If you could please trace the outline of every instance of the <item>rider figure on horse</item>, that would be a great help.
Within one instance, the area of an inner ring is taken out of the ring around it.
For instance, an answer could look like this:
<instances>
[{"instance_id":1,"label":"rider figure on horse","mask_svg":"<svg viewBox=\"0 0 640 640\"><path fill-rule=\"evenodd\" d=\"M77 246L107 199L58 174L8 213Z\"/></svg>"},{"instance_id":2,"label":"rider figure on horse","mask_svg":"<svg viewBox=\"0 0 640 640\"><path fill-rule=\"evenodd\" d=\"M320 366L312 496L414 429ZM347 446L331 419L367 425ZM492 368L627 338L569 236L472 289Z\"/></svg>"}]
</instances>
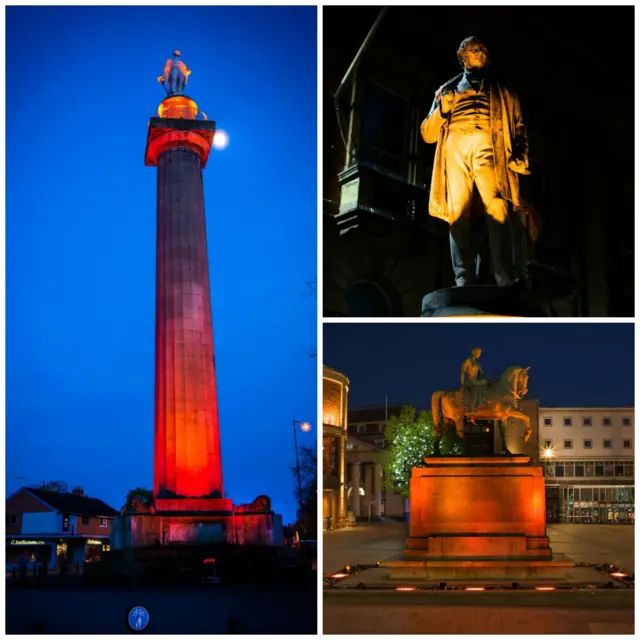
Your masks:
<instances>
[{"instance_id":1,"label":"rider figure on horse","mask_svg":"<svg viewBox=\"0 0 640 640\"><path fill-rule=\"evenodd\" d=\"M485 374L479 362L482 351L480 348L474 348L471 353L471 356L464 360L461 371L461 387L463 403L467 409L468 413L475 413L482 406L486 403L486 395L491 381Z\"/></svg>"}]
</instances>

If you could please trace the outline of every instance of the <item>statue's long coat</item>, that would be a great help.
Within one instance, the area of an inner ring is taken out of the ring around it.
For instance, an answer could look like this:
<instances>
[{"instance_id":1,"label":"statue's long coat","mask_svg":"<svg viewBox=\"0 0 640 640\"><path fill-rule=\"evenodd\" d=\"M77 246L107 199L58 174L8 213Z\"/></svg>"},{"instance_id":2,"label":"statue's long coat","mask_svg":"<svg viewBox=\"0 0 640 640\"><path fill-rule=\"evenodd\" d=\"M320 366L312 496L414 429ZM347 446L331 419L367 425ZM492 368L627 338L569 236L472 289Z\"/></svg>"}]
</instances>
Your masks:
<instances>
[{"instance_id":1,"label":"statue's long coat","mask_svg":"<svg viewBox=\"0 0 640 640\"><path fill-rule=\"evenodd\" d=\"M513 158L521 158L528 169L528 141L519 100L516 94L493 79L490 84L490 112L491 134L494 152L496 177L501 196L512 204L514 211L521 212L521 205L518 174L508 168L507 163ZM429 204L430 215L452 224L458 219L451 210L447 190L446 167L446 146L450 117L453 110L444 118L441 113L436 98L429 114L420 127L422 137L426 143L437 143L431 186ZM455 91L464 74L459 74L440 88L436 95L446 90Z\"/></svg>"}]
</instances>

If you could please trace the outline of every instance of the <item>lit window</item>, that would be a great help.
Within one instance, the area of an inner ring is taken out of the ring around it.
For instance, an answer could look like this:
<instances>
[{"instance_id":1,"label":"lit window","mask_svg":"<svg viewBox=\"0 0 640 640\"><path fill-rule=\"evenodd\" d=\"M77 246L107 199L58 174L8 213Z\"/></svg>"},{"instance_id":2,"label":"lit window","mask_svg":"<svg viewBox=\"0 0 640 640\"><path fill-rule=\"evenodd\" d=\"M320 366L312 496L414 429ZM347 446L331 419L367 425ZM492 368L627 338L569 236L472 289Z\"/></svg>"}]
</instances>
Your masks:
<instances>
[{"instance_id":1,"label":"lit window","mask_svg":"<svg viewBox=\"0 0 640 640\"><path fill-rule=\"evenodd\" d=\"M550 417L545 417L544 420L544 426L552 426L552 418Z\"/></svg>"},{"instance_id":2,"label":"lit window","mask_svg":"<svg viewBox=\"0 0 640 640\"><path fill-rule=\"evenodd\" d=\"M584 417L583 420L583 426L592 426L592 421L591 417Z\"/></svg>"},{"instance_id":3,"label":"lit window","mask_svg":"<svg viewBox=\"0 0 640 640\"><path fill-rule=\"evenodd\" d=\"M605 439L603 442L603 446L604 448L611 449L612 447L612 440L610 439Z\"/></svg>"},{"instance_id":4,"label":"lit window","mask_svg":"<svg viewBox=\"0 0 640 640\"><path fill-rule=\"evenodd\" d=\"M568 417L564 417L563 420L564 426L572 426L572 418Z\"/></svg>"},{"instance_id":5,"label":"lit window","mask_svg":"<svg viewBox=\"0 0 640 640\"><path fill-rule=\"evenodd\" d=\"M623 440L623 448L628 449L632 448L632 441L628 439L624 439L626 440Z\"/></svg>"},{"instance_id":6,"label":"lit window","mask_svg":"<svg viewBox=\"0 0 640 640\"><path fill-rule=\"evenodd\" d=\"M366 425L357 425L357 433L365 433L366 431Z\"/></svg>"},{"instance_id":7,"label":"lit window","mask_svg":"<svg viewBox=\"0 0 640 640\"><path fill-rule=\"evenodd\" d=\"M585 439L584 442L584 448L587 449L592 449L592 440L590 439Z\"/></svg>"},{"instance_id":8,"label":"lit window","mask_svg":"<svg viewBox=\"0 0 640 640\"><path fill-rule=\"evenodd\" d=\"M567 449L572 449L573 445L572 444L572 440L564 440L564 448Z\"/></svg>"},{"instance_id":9,"label":"lit window","mask_svg":"<svg viewBox=\"0 0 640 640\"><path fill-rule=\"evenodd\" d=\"M107 527L107 519L105 518L101 518L100 521L100 527L105 528Z\"/></svg>"}]
</instances>

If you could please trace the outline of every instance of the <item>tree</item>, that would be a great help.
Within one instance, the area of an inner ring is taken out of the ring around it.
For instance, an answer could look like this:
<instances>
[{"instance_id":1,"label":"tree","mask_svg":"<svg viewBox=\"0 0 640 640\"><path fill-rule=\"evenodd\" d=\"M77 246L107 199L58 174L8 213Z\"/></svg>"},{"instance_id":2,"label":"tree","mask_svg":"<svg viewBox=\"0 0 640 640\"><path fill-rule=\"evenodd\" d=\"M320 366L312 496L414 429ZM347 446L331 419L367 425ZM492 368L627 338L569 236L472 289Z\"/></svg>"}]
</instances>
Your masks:
<instances>
[{"instance_id":1,"label":"tree","mask_svg":"<svg viewBox=\"0 0 640 640\"><path fill-rule=\"evenodd\" d=\"M466 449L463 443L454 431L448 430L438 442L438 434L434 429L431 412L427 411L418 412L411 405L404 405L399 417L392 416L387 425L385 432L386 448L384 466L384 481L385 489L390 489L407 498L409 494L409 485L412 469L426 466L423 458L443 455L448 456L457 456L464 455Z\"/></svg>"},{"instance_id":2,"label":"tree","mask_svg":"<svg viewBox=\"0 0 640 640\"><path fill-rule=\"evenodd\" d=\"M304 532L306 532L305 536L310 536L315 537L317 530L317 454L314 448L310 446L303 446L299 448L299 456L301 483L301 496L298 490L297 479L297 470L295 466L290 468L294 474L295 488L295 494L298 506L297 513L297 520L296 525Z\"/></svg>"},{"instance_id":3,"label":"tree","mask_svg":"<svg viewBox=\"0 0 640 640\"><path fill-rule=\"evenodd\" d=\"M153 500L153 491L149 489L139 487L129 491L126 497L125 507L126 505L127 509L133 509L133 502L136 497L143 505L148 506L152 504Z\"/></svg>"}]
</instances>

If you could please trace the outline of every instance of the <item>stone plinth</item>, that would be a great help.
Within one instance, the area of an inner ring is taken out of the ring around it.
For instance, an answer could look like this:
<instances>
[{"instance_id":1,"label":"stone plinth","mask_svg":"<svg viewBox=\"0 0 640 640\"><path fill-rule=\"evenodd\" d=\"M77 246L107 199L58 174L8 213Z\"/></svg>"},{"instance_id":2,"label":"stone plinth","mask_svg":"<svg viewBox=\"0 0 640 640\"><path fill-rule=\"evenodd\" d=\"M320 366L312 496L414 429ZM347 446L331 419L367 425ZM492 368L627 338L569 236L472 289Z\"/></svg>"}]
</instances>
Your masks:
<instances>
[{"instance_id":1,"label":"stone plinth","mask_svg":"<svg viewBox=\"0 0 640 640\"><path fill-rule=\"evenodd\" d=\"M546 317L552 315L549 305L530 292L514 287L503 287L487 285L472 285L474 286L455 287L435 291L425 295L422 301L422 308L421 317L472 316L530 317Z\"/></svg>"},{"instance_id":2,"label":"stone plinth","mask_svg":"<svg viewBox=\"0 0 640 640\"><path fill-rule=\"evenodd\" d=\"M208 513L216 515L231 515L233 511L232 499L198 498L156 498L154 502L156 513Z\"/></svg>"},{"instance_id":3,"label":"stone plinth","mask_svg":"<svg viewBox=\"0 0 640 640\"><path fill-rule=\"evenodd\" d=\"M426 467L413 469L410 484L410 510L409 533L403 559L383 563L393 578L411 577L434 578L473 578L483 577L505 578L563 574L574 564L566 559L553 559L546 530L545 486L541 467L533 466L528 456L494 456L488 457L428 458Z\"/></svg>"}]
</instances>

